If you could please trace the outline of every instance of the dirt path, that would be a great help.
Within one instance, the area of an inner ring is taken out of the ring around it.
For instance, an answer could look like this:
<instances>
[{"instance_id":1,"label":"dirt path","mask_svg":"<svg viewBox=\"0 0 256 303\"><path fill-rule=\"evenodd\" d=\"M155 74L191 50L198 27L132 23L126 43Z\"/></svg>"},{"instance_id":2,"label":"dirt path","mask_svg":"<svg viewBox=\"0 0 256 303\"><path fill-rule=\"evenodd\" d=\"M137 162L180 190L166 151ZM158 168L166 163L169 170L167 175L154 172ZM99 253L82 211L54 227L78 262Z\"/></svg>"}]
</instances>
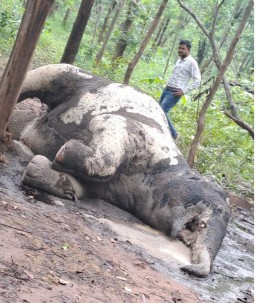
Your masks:
<instances>
[{"instance_id":1,"label":"dirt path","mask_svg":"<svg viewBox=\"0 0 256 303\"><path fill-rule=\"evenodd\" d=\"M212 302L227 303L253 302L253 218L250 212L239 208L234 211L227 236L215 263L213 272L206 280L193 277L179 271L179 263L188 262L187 251L178 259L179 252L168 248L165 237L147 227L131 215L113 206L100 201L87 200L74 202L56 198L21 186L20 182L24 164L12 153L7 153L7 163L0 168L0 245L1 256L0 265L0 303L41 303L45 302L64 303L86 302L85 303L109 302L184 303Z\"/></svg>"}]
</instances>

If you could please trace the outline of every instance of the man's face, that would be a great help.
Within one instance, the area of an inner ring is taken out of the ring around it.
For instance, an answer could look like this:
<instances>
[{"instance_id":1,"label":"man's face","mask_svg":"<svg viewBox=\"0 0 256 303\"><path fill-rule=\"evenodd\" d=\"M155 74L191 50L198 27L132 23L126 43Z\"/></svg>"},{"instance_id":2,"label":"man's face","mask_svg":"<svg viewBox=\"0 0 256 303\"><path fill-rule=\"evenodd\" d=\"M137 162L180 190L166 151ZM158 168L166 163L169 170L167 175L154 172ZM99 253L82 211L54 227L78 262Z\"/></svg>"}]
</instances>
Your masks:
<instances>
[{"instance_id":1,"label":"man's face","mask_svg":"<svg viewBox=\"0 0 256 303\"><path fill-rule=\"evenodd\" d=\"M182 58L183 58L187 57L190 53L189 49L188 48L185 44L180 44L182 45L179 45L178 51L178 55Z\"/></svg>"}]
</instances>

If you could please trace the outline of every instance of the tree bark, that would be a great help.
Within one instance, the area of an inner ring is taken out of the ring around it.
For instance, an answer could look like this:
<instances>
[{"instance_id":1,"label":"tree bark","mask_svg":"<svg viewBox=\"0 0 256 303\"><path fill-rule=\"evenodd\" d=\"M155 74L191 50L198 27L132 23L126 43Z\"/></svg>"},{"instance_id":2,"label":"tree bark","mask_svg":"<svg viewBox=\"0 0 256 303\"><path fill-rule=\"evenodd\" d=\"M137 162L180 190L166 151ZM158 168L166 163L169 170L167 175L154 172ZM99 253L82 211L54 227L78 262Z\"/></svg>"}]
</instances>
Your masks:
<instances>
[{"instance_id":1,"label":"tree bark","mask_svg":"<svg viewBox=\"0 0 256 303\"><path fill-rule=\"evenodd\" d=\"M103 23L98 39L98 43L101 43L103 41L103 37L105 32L107 28L108 22L112 11L114 10L117 3L117 2L118 1L114 0L111 3L111 4L109 8L106 16Z\"/></svg>"},{"instance_id":2,"label":"tree bark","mask_svg":"<svg viewBox=\"0 0 256 303\"><path fill-rule=\"evenodd\" d=\"M205 101L200 111L199 115L197 128L196 133L192 142L188 158L188 163L190 167L193 167L195 157L198 147L200 141L201 135L204 129L206 111L210 105L223 77L224 73L231 62L234 55L235 48L239 40L244 29L250 14L252 11L254 2L253 0L249 0L246 7L240 24L231 42L227 51L226 57L221 65L217 76L212 87L210 92ZM210 39L213 39L202 25L200 21L196 18L201 29L207 34ZM216 56L216 50L213 46L213 51ZM180 0L177 1L181 4ZM183 8L186 7L182 4ZM187 6L186 9L187 11Z\"/></svg>"},{"instance_id":3,"label":"tree bark","mask_svg":"<svg viewBox=\"0 0 256 303\"><path fill-rule=\"evenodd\" d=\"M38 40L46 18L52 5L54 0L32 0L27 2L26 8L23 16L13 49L3 75L0 82L0 138L4 135L9 117L18 99L21 90L22 84L27 72L31 60Z\"/></svg>"},{"instance_id":4,"label":"tree bark","mask_svg":"<svg viewBox=\"0 0 256 303\"><path fill-rule=\"evenodd\" d=\"M179 31L176 31L173 43L171 47L171 49L169 53L167 61L163 72L163 76L165 76L166 73L170 64L170 59L171 61L172 54L174 50L174 47L176 43L179 33Z\"/></svg>"},{"instance_id":5,"label":"tree bark","mask_svg":"<svg viewBox=\"0 0 256 303\"><path fill-rule=\"evenodd\" d=\"M206 55L207 47L207 43L205 38L201 38L199 41L199 43L197 55L197 61L199 66L201 66L202 62Z\"/></svg>"},{"instance_id":6,"label":"tree bark","mask_svg":"<svg viewBox=\"0 0 256 303\"><path fill-rule=\"evenodd\" d=\"M161 16L167 4L168 0L163 0L154 19L150 25L147 33L142 43L140 48L133 59L128 65L128 66L123 82L124 84L128 84L132 73L141 56L145 49L151 37L159 22Z\"/></svg>"},{"instance_id":7,"label":"tree bark","mask_svg":"<svg viewBox=\"0 0 256 303\"><path fill-rule=\"evenodd\" d=\"M62 63L66 63L73 64L77 55L82 38L88 21L90 16L91 10L94 3L94 0L82 0L79 10L78 14L73 27L67 43L62 57L60 62Z\"/></svg>"},{"instance_id":8,"label":"tree bark","mask_svg":"<svg viewBox=\"0 0 256 303\"><path fill-rule=\"evenodd\" d=\"M94 27L92 38L92 46L94 43L94 39L95 41L97 29L101 14L102 7L102 3L101 0L100 1L96 7L96 13L95 11L94 15L96 14L95 22Z\"/></svg>"},{"instance_id":9,"label":"tree bark","mask_svg":"<svg viewBox=\"0 0 256 303\"><path fill-rule=\"evenodd\" d=\"M159 23L158 30L154 38L152 45L152 49L155 49L158 41L159 41L159 38L163 30L166 18L162 19Z\"/></svg>"},{"instance_id":10,"label":"tree bark","mask_svg":"<svg viewBox=\"0 0 256 303\"><path fill-rule=\"evenodd\" d=\"M159 29L157 33L153 43L152 46L152 52L155 52L156 48L160 46L162 46L162 42L163 42L164 35L168 27L168 25L171 19L170 17L165 17L161 23L159 27Z\"/></svg>"},{"instance_id":11,"label":"tree bark","mask_svg":"<svg viewBox=\"0 0 256 303\"><path fill-rule=\"evenodd\" d=\"M156 46L159 47L159 46L163 46L162 43L163 43L163 39L167 29L171 19L169 16L166 21L163 28L158 40Z\"/></svg>"},{"instance_id":12,"label":"tree bark","mask_svg":"<svg viewBox=\"0 0 256 303\"><path fill-rule=\"evenodd\" d=\"M237 110L233 97L231 92L230 87L228 80L224 74L223 79L223 83L225 90L226 96L229 104L229 108L231 112L233 117L237 119L240 119Z\"/></svg>"},{"instance_id":13,"label":"tree bark","mask_svg":"<svg viewBox=\"0 0 256 303\"><path fill-rule=\"evenodd\" d=\"M96 56L96 61L95 59L96 64L99 64L101 61L105 50L109 39L114 28L114 26L123 8L125 1L126 0L120 0L120 1L117 8L116 13L112 20L108 31L104 40L103 44L101 48Z\"/></svg>"},{"instance_id":14,"label":"tree bark","mask_svg":"<svg viewBox=\"0 0 256 303\"><path fill-rule=\"evenodd\" d=\"M121 27L121 30L120 37L116 45L113 57L112 58L112 62L113 62L117 59L122 57L126 47L127 47L128 43L128 38L127 36L130 29L132 25L134 18L135 17L134 12L136 5L137 4L133 1L130 1L129 6L127 12L126 18L124 22ZM115 67L116 68L118 64L116 62Z\"/></svg>"},{"instance_id":15,"label":"tree bark","mask_svg":"<svg viewBox=\"0 0 256 303\"><path fill-rule=\"evenodd\" d=\"M65 15L63 20L62 25L65 26L69 17L71 11L70 8L67 8Z\"/></svg>"}]
</instances>

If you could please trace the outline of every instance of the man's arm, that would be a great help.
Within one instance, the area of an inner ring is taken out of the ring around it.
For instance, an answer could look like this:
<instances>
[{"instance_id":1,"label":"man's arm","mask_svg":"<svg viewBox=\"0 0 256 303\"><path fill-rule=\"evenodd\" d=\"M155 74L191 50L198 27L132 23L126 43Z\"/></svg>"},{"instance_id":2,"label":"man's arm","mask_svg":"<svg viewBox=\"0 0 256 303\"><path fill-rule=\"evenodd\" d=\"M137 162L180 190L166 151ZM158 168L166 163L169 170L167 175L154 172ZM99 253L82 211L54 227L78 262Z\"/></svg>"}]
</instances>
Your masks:
<instances>
[{"instance_id":1,"label":"man's arm","mask_svg":"<svg viewBox=\"0 0 256 303\"><path fill-rule=\"evenodd\" d=\"M186 94L199 87L201 82L201 75L197 62L191 62L191 75L192 83L184 90L184 94Z\"/></svg>"}]
</instances>

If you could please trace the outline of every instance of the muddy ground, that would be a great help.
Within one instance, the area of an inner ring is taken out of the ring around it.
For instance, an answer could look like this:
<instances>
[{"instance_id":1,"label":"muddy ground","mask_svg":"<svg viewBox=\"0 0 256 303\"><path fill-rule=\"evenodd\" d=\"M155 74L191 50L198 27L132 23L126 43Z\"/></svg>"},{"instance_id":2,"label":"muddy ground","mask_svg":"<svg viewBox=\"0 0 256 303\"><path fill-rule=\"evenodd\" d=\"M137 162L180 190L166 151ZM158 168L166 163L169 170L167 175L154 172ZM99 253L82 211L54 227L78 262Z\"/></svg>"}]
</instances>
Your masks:
<instances>
[{"instance_id":1,"label":"muddy ground","mask_svg":"<svg viewBox=\"0 0 256 303\"><path fill-rule=\"evenodd\" d=\"M190 263L190 251L181 242L171 241L161 234L151 229L128 213L99 200L83 200L74 202L57 198L21 185L21 178L26 162L10 149L4 156L0 155L0 303L119 303L123 302L132 303L189 303L208 302L229 303L254 302L253 287L253 263L254 220L252 212L245 203L247 209L232 206L232 218L222 247L214 263L212 273L206 278L196 278L180 271L179 266ZM0 77L8 59L0 57Z\"/></svg>"},{"instance_id":2,"label":"muddy ground","mask_svg":"<svg viewBox=\"0 0 256 303\"><path fill-rule=\"evenodd\" d=\"M128 213L99 200L83 200L74 202L54 197L21 185L21 178L26 162L16 155L14 149L5 153L4 161L0 165L0 249L1 253L0 266L0 303L76 303L120 302L135 303L187 303L210 302L229 303L254 302L253 289L253 237L254 222L252 211L237 207L232 207L232 218L222 247L215 261L212 273L204 279L191 276L179 270L179 266L190 262L190 251L177 241L171 241L161 234L151 229Z\"/></svg>"}]
</instances>

